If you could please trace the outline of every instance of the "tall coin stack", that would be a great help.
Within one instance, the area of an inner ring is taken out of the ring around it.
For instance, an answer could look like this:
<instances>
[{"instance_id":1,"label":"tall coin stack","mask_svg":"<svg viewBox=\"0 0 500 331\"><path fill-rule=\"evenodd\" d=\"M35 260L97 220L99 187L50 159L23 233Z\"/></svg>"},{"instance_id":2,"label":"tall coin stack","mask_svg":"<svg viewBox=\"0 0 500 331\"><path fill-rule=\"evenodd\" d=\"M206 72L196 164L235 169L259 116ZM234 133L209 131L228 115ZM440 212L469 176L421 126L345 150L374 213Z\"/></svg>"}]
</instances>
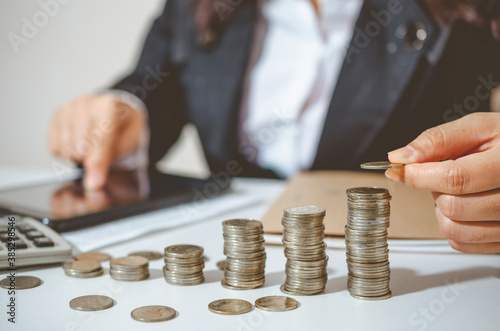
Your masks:
<instances>
[{"instance_id":1,"label":"tall coin stack","mask_svg":"<svg viewBox=\"0 0 500 331\"><path fill-rule=\"evenodd\" d=\"M265 281L265 269L266 255L264 246L263 227L261 221L246 219L232 219L223 222L224 252L226 259L224 273L225 278L221 282L224 287L234 289L251 289L259 287L263 285Z\"/></svg>"},{"instance_id":2,"label":"tall coin stack","mask_svg":"<svg viewBox=\"0 0 500 331\"><path fill-rule=\"evenodd\" d=\"M182 285L184 286L201 284L205 281L203 272L204 264L204 260L203 256L204 250L202 247L194 245L175 245L165 248L164 255L165 266L163 268L164 276L167 283L174 285Z\"/></svg>"},{"instance_id":3,"label":"tall coin stack","mask_svg":"<svg viewBox=\"0 0 500 331\"><path fill-rule=\"evenodd\" d=\"M282 241L285 247L284 252L287 259L285 272L287 277L281 288L283 292L291 294L308 295L312 295L324 291L327 281L327 267L328 257L325 252L324 233L325 227L323 221L326 213L324 208L313 206L298 206L285 208L282 223L284 228Z\"/></svg>"},{"instance_id":4,"label":"tall coin stack","mask_svg":"<svg viewBox=\"0 0 500 331\"><path fill-rule=\"evenodd\" d=\"M110 260L110 276L114 279L120 281L136 281L143 280L149 278L149 260L143 257L135 256L128 256Z\"/></svg>"},{"instance_id":5,"label":"tall coin stack","mask_svg":"<svg viewBox=\"0 0 500 331\"><path fill-rule=\"evenodd\" d=\"M387 189L374 187L359 187L346 190L348 198L348 215L345 230L346 251L348 271L348 289L352 297L367 300L380 300L390 298L391 292L389 287L390 275L390 269L388 257L387 230L389 226L391 197Z\"/></svg>"}]
</instances>

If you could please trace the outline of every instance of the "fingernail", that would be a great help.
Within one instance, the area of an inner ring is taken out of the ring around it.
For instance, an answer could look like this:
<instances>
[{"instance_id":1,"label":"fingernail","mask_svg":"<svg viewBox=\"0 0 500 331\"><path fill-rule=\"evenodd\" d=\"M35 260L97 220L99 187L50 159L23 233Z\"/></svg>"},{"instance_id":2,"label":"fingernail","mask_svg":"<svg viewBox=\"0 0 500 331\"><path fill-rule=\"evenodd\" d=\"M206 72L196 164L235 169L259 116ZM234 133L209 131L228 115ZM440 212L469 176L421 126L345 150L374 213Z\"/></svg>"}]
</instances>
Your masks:
<instances>
[{"instance_id":1,"label":"fingernail","mask_svg":"<svg viewBox=\"0 0 500 331\"><path fill-rule=\"evenodd\" d=\"M93 172L93 173L86 174L84 178L84 188L91 191L99 189L104 185L104 176L100 173Z\"/></svg>"},{"instance_id":2,"label":"fingernail","mask_svg":"<svg viewBox=\"0 0 500 331\"><path fill-rule=\"evenodd\" d=\"M414 159L415 155L415 149L408 145L404 147L393 151L392 151L388 153L390 161L394 163L412 163L416 161Z\"/></svg>"}]
</instances>

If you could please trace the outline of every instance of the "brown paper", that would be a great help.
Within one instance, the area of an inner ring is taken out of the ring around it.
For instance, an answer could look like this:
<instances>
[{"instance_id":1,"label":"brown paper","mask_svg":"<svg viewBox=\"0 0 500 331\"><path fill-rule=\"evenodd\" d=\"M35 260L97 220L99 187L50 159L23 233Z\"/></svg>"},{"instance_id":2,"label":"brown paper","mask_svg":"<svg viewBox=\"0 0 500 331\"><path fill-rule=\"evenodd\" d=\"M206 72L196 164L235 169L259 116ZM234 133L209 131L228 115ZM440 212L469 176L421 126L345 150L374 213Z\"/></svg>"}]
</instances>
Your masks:
<instances>
[{"instance_id":1,"label":"brown paper","mask_svg":"<svg viewBox=\"0 0 500 331\"><path fill-rule=\"evenodd\" d=\"M344 228L346 224L347 208L347 197L345 191L349 188L363 186L375 186L388 188L392 197L391 204L391 215L389 231L389 238L420 239L444 239L440 232L434 212L434 202L430 193L428 192L414 190L394 181L387 179L383 174L370 172L328 171L304 172L290 179L283 194L277 199L262 219L265 233L282 234L281 218L285 207L300 205L315 205L326 209L325 226L325 234L329 236L344 236Z\"/></svg>"}]
</instances>

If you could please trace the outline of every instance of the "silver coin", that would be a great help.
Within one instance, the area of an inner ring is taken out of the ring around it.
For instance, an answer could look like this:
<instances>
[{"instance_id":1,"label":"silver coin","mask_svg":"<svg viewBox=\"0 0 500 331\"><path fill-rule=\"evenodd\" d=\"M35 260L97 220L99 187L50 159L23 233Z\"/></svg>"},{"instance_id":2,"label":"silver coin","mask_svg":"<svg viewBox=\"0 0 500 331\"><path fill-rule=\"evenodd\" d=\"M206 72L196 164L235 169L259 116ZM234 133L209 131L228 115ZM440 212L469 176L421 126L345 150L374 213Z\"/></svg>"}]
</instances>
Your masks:
<instances>
[{"instance_id":1,"label":"silver coin","mask_svg":"<svg viewBox=\"0 0 500 331\"><path fill-rule=\"evenodd\" d=\"M172 319L176 316L177 312L173 308L166 306L154 305L149 306L145 306L134 309L131 313L131 317L135 320L143 322L158 322L167 321Z\"/></svg>"},{"instance_id":2,"label":"silver coin","mask_svg":"<svg viewBox=\"0 0 500 331\"><path fill-rule=\"evenodd\" d=\"M255 301L255 307L265 311L280 312L293 310L297 308L299 304L298 301L292 298L284 296L268 296L260 298Z\"/></svg>"},{"instance_id":3,"label":"silver coin","mask_svg":"<svg viewBox=\"0 0 500 331\"><path fill-rule=\"evenodd\" d=\"M135 269L135 268L148 266L149 262L150 261L146 258L139 256L128 256L124 257L112 259L110 262L110 267L115 267L123 269Z\"/></svg>"},{"instance_id":4,"label":"silver coin","mask_svg":"<svg viewBox=\"0 0 500 331\"><path fill-rule=\"evenodd\" d=\"M403 165L405 164L397 163L392 163L388 161L379 161L377 162L369 162L361 164L360 166L362 169L377 170L384 170L392 168L397 168L405 166Z\"/></svg>"},{"instance_id":5,"label":"silver coin","mask_svg":"<svg viewBox=\"0 0 500 331\"><path fill-rule=\"evenodd\" d=\"M247 301L238 299L222 299L211 302L208 306L208 308L211 312L224 315L238 315L246 313L252 311L253 307L251 303Z\"/></svg>"},{"instance_id":6,"label":"silver coin","mask_svg":"<svg viewBox=\"0 0 500 331\"><path fill-rule=\"evenodd\" d=\"M5 278L0 281L0 287L1 287L5 289L10 289L12 288L17 290L30 289L38 286L42 284L42 282L39 278L32 276L14 276L16 277L11 277Z\"/></svg>"},{"instance_id":7,"label":"silver coin","mask_svg":"<svg viewBox=\"0 0 500 331\"><path fill-rule=\"evenodd\" d=\"M346 190L348 198L348 211L347 224L345 228L346 258L348 270L347 286L349 292L354 298L366 300L378 300L390 297L389 283L390 279L390 269L388 260L387 229L389 225L390 209L389 201L391 197L387 189L375 187L359 187Z\"/></svg>"},{"instance_id":8,"label":"silver coin","mask_svg":"<svg viewBox=\"0 0 500 331\"><path fill-rule=\"evenodd\" d=\"M109 297L101 295L87 295L72 299L69 304L72 309L82 311L95 311L107 309L114 305L114 300Z\"/></svg>"},{"instance_id":9,"label":"silver coin","mask_svg":"<svg viewBox=\"0 0 500 331\"><path fill-rule=\"evenodd\" d=\"M174 257L180 257L185 258L203 256L203 248L199 246L193 245L172 245L174 246L170 246L165 249L165 256Z\"/></svg>"},{"instance_id":10,"label":"silver coin","mask_svg":"<svg viewBox=\"0 0 500 331\"><path fill-rule=\"evenodd\" d=\"M70 273L79 274L93 273L95 272L102 271L102 269L101 265L98 261L94 260L76 260L78 261L74 261L63 263L63 268L67 274L69 271Z\"/></svg>"}]
</instances>

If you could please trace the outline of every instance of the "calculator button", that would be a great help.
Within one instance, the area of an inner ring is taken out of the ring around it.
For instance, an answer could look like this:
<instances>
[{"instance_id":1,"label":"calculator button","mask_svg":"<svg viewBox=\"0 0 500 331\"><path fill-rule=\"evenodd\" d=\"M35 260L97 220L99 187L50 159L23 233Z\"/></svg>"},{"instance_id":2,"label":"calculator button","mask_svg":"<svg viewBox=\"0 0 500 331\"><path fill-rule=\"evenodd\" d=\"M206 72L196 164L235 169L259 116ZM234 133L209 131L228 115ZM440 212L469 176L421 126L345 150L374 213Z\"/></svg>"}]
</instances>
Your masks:
<instances>
[{"instance_id":1,"label":"calculator button","mask_svg":"<svg viewBox=\"0 0 500 331\"><path fill-rule=\"evenodd\" d=\"M44 237L44 234L39 231L29 231L25 233L25 235L28 239L33 240L35 238Z\"/></svg>"},{"instance_id":2,"label":"calculator button","mask_svg":"<svg viewBox=\"0 0 500 331\"><path fill-rule=\"evenodd\" d=\"M54 242L50 239L45 237L40 237L38 238L34 238L33 243L34 241L35 246L40 247L49 247L54 246Z\"/></svg>"},{"instance_id":3,"label":"calculator button","mask_svg":"<svg viewBox=\"0 0 500 331\"><path fill-rule=\"evenodd\" d=\"M23 225L21 225L17 226L17 230L22 233L24 234L25 233L29 231L33 231L36 230L36 229L29 225L25 224Z\"/></svg>"},{"instance_id":4,"label":"calculator button","mask_svg":"<svg viewBox=\"0 0 500 331\"><path fill-rule=\"evenodd\" d=\"M20 240L16 240L15 243L15 249L26 249L28 247L26 243L24 241Z\"/></svg>"},{"instance_id":5,"label":"calculator button","mask_svg":"<svg viewBox=\"0 0 500 331\"><path fill-rule=\"evenodd\" d=\"M9 233L3 233L5 234L0 234L0 241L4 242L8 242L9 235L7 234ZM16 240L21 239L17 236L15 236L15 238Z\"/></svg>"}]
</instances>

